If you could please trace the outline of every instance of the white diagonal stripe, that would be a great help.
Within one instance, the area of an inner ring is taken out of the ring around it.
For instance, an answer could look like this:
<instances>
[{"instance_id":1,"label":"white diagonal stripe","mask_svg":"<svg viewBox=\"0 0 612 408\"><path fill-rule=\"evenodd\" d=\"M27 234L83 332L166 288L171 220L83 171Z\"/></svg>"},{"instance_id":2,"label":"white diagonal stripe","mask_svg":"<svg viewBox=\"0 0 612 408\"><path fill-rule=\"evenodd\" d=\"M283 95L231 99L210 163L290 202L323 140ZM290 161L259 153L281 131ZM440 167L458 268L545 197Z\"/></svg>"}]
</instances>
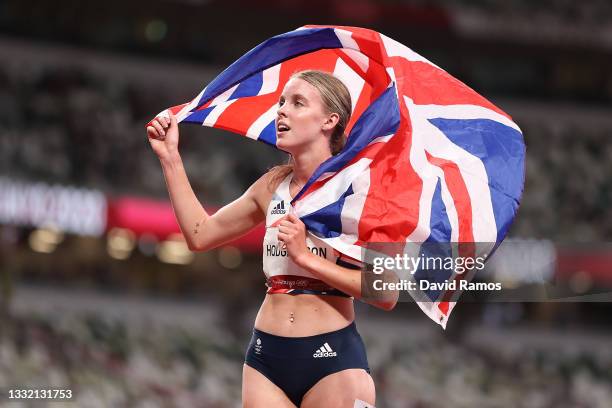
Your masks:
<instances>
[{"instance_id":1,"label":"white diagonal stripe","mask_svg":"<svg viewBox=\"0 0 612 408\"><path fill-rule=\"evenodd\" d=\"M441 195L444 203L451 228L451 242L457 242L458 238L458 221L457 212L452 197L448 191L447 185L442 170L428 161L425 153L426 151L424 137L419 137L413 136L410 152L410 161L412 166L423 182L421 195L419 201L419 215L415 229L407 238L407 242L424 242L430 235L431 209L433 196L439 179L441 183ZM422 134L428 130L426 124L413 118L413 135ZM422 126L426 126L425 130Z\"/></svg>"},{"instance_id":2,"label":"white diagonal stripe","mask_svg":"<svg viewBox=\"0 0 612 408\"><path fill-rule=\"evenodd\" d=\"M338 58L334 69L333 74L343 82L349 91L352 105L351 110L354 111L356 104L363 89L364 88L365 80L352 69L340 58Z\"/></svg>"},{"instance_id":3,"label":"white diagonal stripe","mask_svg":"<svg viewBox=\"0 0 612 408\"><path fill-rule=\"evenodd\" d=\"M247 131L246 136L253 139L258 139L262 131L275 119L277 110L278 110L278 105L274 104L267 111L254 121Z\"/></svg>"},{"instance_id":4,"label":"white diagonal stripe","mask_svg":"<svg viewBox=\"0 0 612 408\"><path fill-rule=\"evenodd\" d=\"M453 162L457 165L469 194L472 210L472 222L473 238L475 242L495 242L497 238L497 230L487 173L482 160L450 141L442 131L430 123L428 119L435 116L429 116L434 112L436 117L440 115L450 118L459 119L478 118L470 112L466 112L464 108L454 109L450 107L434 105L415 105L410 98L404 97L404 101L410 110L413 126L413 145L422 143L422 149L434 156ZM483 109L482 113L485 117L488 113L497 122L502 116L488 109ZM411 162L413 158L413 153L418 154L420 149L413 148L411 152ZM445 199L444 184L442 194ZM451 226L454 221L450 218ZM511 122L506 117L506 122ZM447 112L446 108L451 108Z\"/></svg>"},{"instance_id":5,"label":"white diagonal stripe","mask_svg":"<svg viewBox=\"0 0 612 408\"><path fill-rule=\"evenodd\" d=\"M395 57L397 56L405 58L410 61L418 61L426 63L440 69L442 69L425 58L404 45L382 34L379 34L382 40L386 51L389 57Z\"/></svg>"},{"instance_id":6,"label":"white diagonal stripe","mask_svg":"<svg viewBox=\"0 0 612 408\"><path fill-rule=\"evenodd\" d=\"M237 99L233 99L233 100L222 102L215 106L203 122L202 125L207 126L213 127L220 116L230 105L237 101Z\"/></svg>"},{"instance_id":7,"label":"white diagonal stripe","mask_svg":"<svg viewBox=\"0 0 612 408\"><path fill-rule=\"evenodd\" d=\"M346 30L338 28L334 28L334 31L338 39L342 43L342 48L347 49L351 49L359 51L360 49L356 41L352 37L352 33Z\"/></svg>"},{"instance_id":8,"label":"white diagonal stripe","mask_svg":"<svg viewBox=\"0 0 612 408\"><path fill-rule=\"evenodd\" d=\"M340 171L331 179L327 181L324 188L320 188L316 190L303 199L298 201L294 208L298 216L302 217L318 210L333 203L337 202L338 198L347 190L352 183L354 179L364 172L369 166L371 159L363 158Z\"/></svg>"},{"instance_id":9,"label":"white diagonal stripe","mask_svg":"<svg viewBox=\"0 0 612 408\"><path fill-rule=\"evenodd\" d=\"M368 146L376 143L383 142L385 143L389 141L395 134L391 134L384 136L380 136L374 139L370 142L369 141Z\"/></svg>"},{"instance_id":10,"label":"white diagonal stripe","mask_svg":"<svg viewBox=\"0 0 612 408\"><path fill-rule=\"evenodd\" d=\"M276 91L278 87L279 83L279 76L280 72L281 64L276 65L271 67L263 71L262 76L262 86L257 95L262 95L270 93Z\"/></svg>"},{"instance_id":11,"label":"white diagonal stripe","mask_svg":"<svg viewBox=\"0 0 612 408\"><path fill-rule=\"evenodd\" d=\"M227 101L229 97L230 97L240 84L236 84L216 97L211 101L211 106L213 106L223 102Z\"/></svg>"},{"instance_id":12,"label":"white diagonal stripe","mask_svg":"<svg viewBox=\"0 0 612 408\"><path fill-rule=\"evenodd\" d=\"M517 124L505 116L488 108L475 105L462 104L452 105L442 105L426 104L424 105L416 104L409 98L405 96L405 98L409 100L409 102L413 106L425 117L429 119L441 118L458 119L463 119L467 120L472 119L487 119L499 122L520 132L521 131Z\"/></svg>"},{"instance_id":13,"label":"white diagonal stripe","mask_svg":"<svg viewBox=\"0 0 612 408\"><path fill-rule=\"evenodd\" d=\"M355 62L363 72L367 72L369 65L369 58L365 55L359 51L351 49L344 48L339 50L342 52Z\"/></svg>"}]
</instances>

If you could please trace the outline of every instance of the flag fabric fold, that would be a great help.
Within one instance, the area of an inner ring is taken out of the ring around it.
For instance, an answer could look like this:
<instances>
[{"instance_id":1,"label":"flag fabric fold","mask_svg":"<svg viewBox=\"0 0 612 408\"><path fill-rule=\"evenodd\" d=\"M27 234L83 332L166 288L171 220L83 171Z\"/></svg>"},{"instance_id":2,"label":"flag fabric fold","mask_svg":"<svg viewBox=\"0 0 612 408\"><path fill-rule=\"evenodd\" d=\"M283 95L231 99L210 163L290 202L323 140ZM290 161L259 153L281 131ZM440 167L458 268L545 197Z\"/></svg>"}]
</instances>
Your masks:
<instances>
[{"instance_id":1,"label":"flag fabric fold","mask_svg":"<svg viewBox=\"0 0 612 408\"><path fill-rule=\"evenodd\" d=\"M292 201L296 213L312 233L348 257L364 261L364 248L371 243L487 243L481 252L489 254L502 242L518 209L524 183L525 147L521 131L510 116L450 74L402 44L376 31L353 27L327 26L307 26L269 39L248 52L222 72L190 102L169 108L179 121L224 129L276 146L276 133L274 123L279 97L290 76L299 70L314 69L330 72L343 81L351 93L353 114L346 130L348 137L345 149L322 164ZM422 310L444 328L456 301L456 294L442 290L411 293ZM453 280L456 274L439 274L433 278L419 271L411 279Z\"/></svg>"}]
</instances>

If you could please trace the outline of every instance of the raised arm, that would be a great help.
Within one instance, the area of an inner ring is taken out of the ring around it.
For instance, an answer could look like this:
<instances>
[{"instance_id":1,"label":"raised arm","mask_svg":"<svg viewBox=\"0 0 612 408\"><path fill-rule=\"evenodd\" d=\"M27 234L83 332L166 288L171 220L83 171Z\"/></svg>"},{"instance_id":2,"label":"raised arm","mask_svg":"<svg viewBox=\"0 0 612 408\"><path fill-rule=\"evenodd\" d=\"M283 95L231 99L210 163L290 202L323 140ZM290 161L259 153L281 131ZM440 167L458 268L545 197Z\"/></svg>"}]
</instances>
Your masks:
<instances>
[{"instance_id":1,"label":"raised arm","mask_svg":"<svg viewBox=\"0 0 612 408\"><path fill-rule=\"evenodd\" d=\"M152 148L160 160L172 205L180 227L189 248L193 251L206 251L233 240L243 235L265 220L265 213L261 205L261 195L265 194L267 175L263 176L250 187L242 196L211 215L206 212L194 193L189 181L178 150L179 134L176 118L170 112L170 119L159 117L151 122L152 126L147 127L148 138Z\"/></svg>"}]
</instances>

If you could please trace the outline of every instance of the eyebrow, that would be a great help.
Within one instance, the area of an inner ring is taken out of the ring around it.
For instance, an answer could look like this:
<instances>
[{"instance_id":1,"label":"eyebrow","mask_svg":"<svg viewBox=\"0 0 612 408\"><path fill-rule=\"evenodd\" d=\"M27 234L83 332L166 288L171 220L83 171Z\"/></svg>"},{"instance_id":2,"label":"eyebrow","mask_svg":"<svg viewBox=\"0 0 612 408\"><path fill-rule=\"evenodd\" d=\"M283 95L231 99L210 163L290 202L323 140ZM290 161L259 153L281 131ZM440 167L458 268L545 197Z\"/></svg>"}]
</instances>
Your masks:
<instances>
[{"instance_id":1,"label":"eyebrow","mask_svg":"<svg viewBox=\"0 0 612 408\"><path fill-rule=\"evenodd\" d=\"M294 93L291 97L295 99L300 99L309 100L304 95L297 93L295 95ZM286 97L285 95L281 95L279 98L279 99L283 98L286 99Z\"/></svg>"}]
</instances>

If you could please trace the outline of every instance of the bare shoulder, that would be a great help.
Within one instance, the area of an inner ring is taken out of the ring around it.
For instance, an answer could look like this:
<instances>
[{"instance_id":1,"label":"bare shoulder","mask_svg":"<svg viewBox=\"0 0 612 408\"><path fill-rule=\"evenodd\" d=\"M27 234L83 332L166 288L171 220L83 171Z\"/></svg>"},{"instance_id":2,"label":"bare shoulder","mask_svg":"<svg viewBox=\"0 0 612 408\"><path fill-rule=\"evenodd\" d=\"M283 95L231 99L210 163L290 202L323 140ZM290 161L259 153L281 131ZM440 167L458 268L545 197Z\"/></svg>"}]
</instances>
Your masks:
<instances>
[{"instance_id":1,"label":"bare shoulder","mask_svg":"<svg viewBox=\"0 0 612 408\"><path fill-rule=\"evenodd\" d=\"M278 186L289 173L289 171L276 167L271 169L264 174L250 186L247 192L257 203L264 213L265 213L272 197Z\"/></svg>"}]
</instances>

